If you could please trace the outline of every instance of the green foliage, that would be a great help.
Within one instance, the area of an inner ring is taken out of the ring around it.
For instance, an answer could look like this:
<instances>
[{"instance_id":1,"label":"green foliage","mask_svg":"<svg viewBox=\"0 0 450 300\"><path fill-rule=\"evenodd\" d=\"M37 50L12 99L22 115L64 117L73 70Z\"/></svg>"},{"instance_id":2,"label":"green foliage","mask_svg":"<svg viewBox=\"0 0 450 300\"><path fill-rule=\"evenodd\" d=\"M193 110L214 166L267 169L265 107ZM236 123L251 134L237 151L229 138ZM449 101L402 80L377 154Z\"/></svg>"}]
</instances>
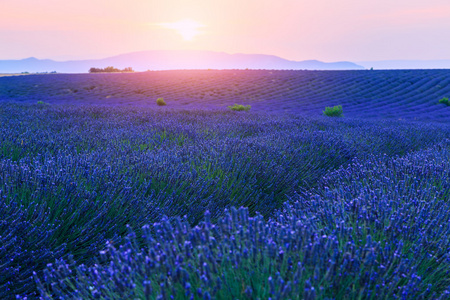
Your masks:
<instances>
[{"instance_id":1,"label":"green foliage","mask_svg":"<svg viewBox=\"0 0 450 300\"><path fill-rule=\"evenodd\" d=\"M37 101L37 104L40 106L46 106L50 105L50 104L43 101Z\"/></svg>"},{"instance_id":2,"label":"green foliage","mask_svg":"<svg viewBox=\"0 0 450 300\"><path fill-rule=\"evenodd\" d=\"M341 105L337 105L339 106L330 107L326 107L324 112L323 110L323 113L324 115L332 117L339 117L343 116L343 110Z\"/></svg>"},{"instance_id":3,"label":"green foliage","mask_svg":"<svg viewBox=\"0 0 450 300\"><path fill-rule=\"evenodd\" d=\"M128 67L122 70L119 69L111 66L108 66L108 67L101 69L103 68L97 68L93 67L89 69L89 73L101 73L122 72L134 72L134 70L130 67Z\"/></svg>"},{"instance_id":4,"label":"green foliage","mask_svg":"<svg viewBox=\"0 0 450 300\"><path fill-rule=\"evenodd\" d=\"M159 106L163 106L167 105L163 98L161 97L162 98L158 98L157 101L157 105Z\"/></svg>"},{"instance_id":5,"label":"green foliage","mask_svg":"<svg viewBox=\"0 0 450 300\"><path fill-rule=\"evenodd\" d=\"M439 103L440 103L444 104L448 106L450 106L450 102L448 97L445 97L441 99L440 98Z\"/></svg>"},{"instance_id":6,"label":"green foliage","mask_svg":"<svg viewBox=\"0 0 450 300\"><path fill-rule=\"evenodd\" d=\"M244 105L246 106L243 105L235 104L232 106L228 106L227 108L234 111L248 111L252 108L251 107L250 105Z\"/></svg>"}]
</instances>

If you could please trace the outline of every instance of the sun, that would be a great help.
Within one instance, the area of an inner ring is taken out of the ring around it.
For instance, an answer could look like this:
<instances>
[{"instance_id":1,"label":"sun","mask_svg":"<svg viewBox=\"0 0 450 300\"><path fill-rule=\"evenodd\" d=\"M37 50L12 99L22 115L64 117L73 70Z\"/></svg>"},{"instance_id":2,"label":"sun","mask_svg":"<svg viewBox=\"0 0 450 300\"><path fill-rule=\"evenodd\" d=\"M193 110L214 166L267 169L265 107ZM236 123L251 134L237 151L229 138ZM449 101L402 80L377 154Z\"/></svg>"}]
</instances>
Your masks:
<instances>
[{"instance_id":1,"label":"sun","mask_svg":"<svg viewBox=\"0 0 450 300\"><path fill-rule=\"evenodd\" d=\"M176 22L168 23L163 23L157 24L160 26L168 29L172 29L177 31L177 33L181 35L184 40L189 41L193 40L196 36L202 33L199 29L200 28L205 27L204 25L193 20L189 19L185 19Z\"/></svg>"}]
</instances>

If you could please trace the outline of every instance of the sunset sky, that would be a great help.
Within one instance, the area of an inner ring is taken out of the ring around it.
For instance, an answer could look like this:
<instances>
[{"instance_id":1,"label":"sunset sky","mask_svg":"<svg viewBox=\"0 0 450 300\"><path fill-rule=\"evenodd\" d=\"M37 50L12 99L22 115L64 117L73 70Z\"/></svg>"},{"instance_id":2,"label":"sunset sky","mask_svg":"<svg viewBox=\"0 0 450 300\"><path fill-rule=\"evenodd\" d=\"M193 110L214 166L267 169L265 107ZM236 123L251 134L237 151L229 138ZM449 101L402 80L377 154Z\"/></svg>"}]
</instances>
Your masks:
<instances>
[{"instance_id":1,"label":"sunset sky","mask_svg":"<svg viewBox=\"0 0 450 300\"><path fill-rule=\"evenodd\" d=\"M190 0L46 0L0 0L0 59L20 59L28 57L47 58L59 60L101 58L129 52L148 50L183 50L187 49L221 51L229 53L249 53L270 54L293 60L317 59L324 61L351 61L401 59L450 59L450 1L445 0Z\"/></svg>"}]
</instances>

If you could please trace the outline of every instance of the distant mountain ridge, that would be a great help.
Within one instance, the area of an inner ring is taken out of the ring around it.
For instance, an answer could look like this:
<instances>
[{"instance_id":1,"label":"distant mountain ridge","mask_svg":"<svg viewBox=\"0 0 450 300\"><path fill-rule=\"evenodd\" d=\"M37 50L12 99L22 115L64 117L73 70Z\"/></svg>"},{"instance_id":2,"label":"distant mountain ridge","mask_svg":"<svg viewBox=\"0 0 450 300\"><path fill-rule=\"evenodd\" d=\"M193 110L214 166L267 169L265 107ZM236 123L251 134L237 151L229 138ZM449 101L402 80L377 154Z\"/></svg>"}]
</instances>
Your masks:
<instances>
[{"instance_id":1,"label":"distant mountain ridge","mask_svg":"<svg viewBox=\"0 0 450 300\"><path fill-rule=\"evenodd\" d=\"M120 69L131 67L136 71L157 70L192 69L282 69L304 70L351 70L364 69L364 67L351 62L332 62L328 63L315 60L297 61L291 61L273 55L253 54L228 54L223 52L201 51L151 50L153 51L143 51L123 54L103 59L60 61L56 61L48 59L39 59L32 57L20 60L0 60L0 73L43 72L50 72L54 71L62 73L87 73L91 67L102 68L113 66Z\"/></svg>"}]
</instances>

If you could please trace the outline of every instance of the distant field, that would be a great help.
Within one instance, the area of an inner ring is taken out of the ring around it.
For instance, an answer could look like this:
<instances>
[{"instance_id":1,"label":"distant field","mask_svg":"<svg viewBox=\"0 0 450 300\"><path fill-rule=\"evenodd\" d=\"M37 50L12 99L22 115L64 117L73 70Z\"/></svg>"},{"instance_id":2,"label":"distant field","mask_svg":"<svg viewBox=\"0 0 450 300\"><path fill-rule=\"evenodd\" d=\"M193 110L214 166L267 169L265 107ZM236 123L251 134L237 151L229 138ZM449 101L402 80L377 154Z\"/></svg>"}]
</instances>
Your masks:
<instances>
[{"instance_id":1,"label":"distant field","mask_svg":"<svg viewBox=\"0 0 450 300\"><path fill-rule=\"evenodd\" d=\"M5 77L14 76L18 76L27 75L27 74L11 73L12 74L0 73L0 77Z\"/></svg>"},{"instance_id":2,"label":"distant field","mask_svg":"<svg viewBox=\"0 0 450 300\"><path fill-rule=\"evenodd\" d=\"M252 111L320 115L325 106L342 105L346 116L354 117L429 120L438 121L450 118L450 109L443 105L438 105L438 100L445 96L450 96L450 70L327 71L223 70L206 70L190 71L160 71L126 74L57 74L35 75L23 77L0 77L0 101L12 101L34 103L42 101L52 104L88 104L111 105L120 104L146 106L154 106L157 97L163 97L167 104L167 108L192 108L225 109L229 105L236 103L252 106Z\"/></svg>"}]
</instances>

